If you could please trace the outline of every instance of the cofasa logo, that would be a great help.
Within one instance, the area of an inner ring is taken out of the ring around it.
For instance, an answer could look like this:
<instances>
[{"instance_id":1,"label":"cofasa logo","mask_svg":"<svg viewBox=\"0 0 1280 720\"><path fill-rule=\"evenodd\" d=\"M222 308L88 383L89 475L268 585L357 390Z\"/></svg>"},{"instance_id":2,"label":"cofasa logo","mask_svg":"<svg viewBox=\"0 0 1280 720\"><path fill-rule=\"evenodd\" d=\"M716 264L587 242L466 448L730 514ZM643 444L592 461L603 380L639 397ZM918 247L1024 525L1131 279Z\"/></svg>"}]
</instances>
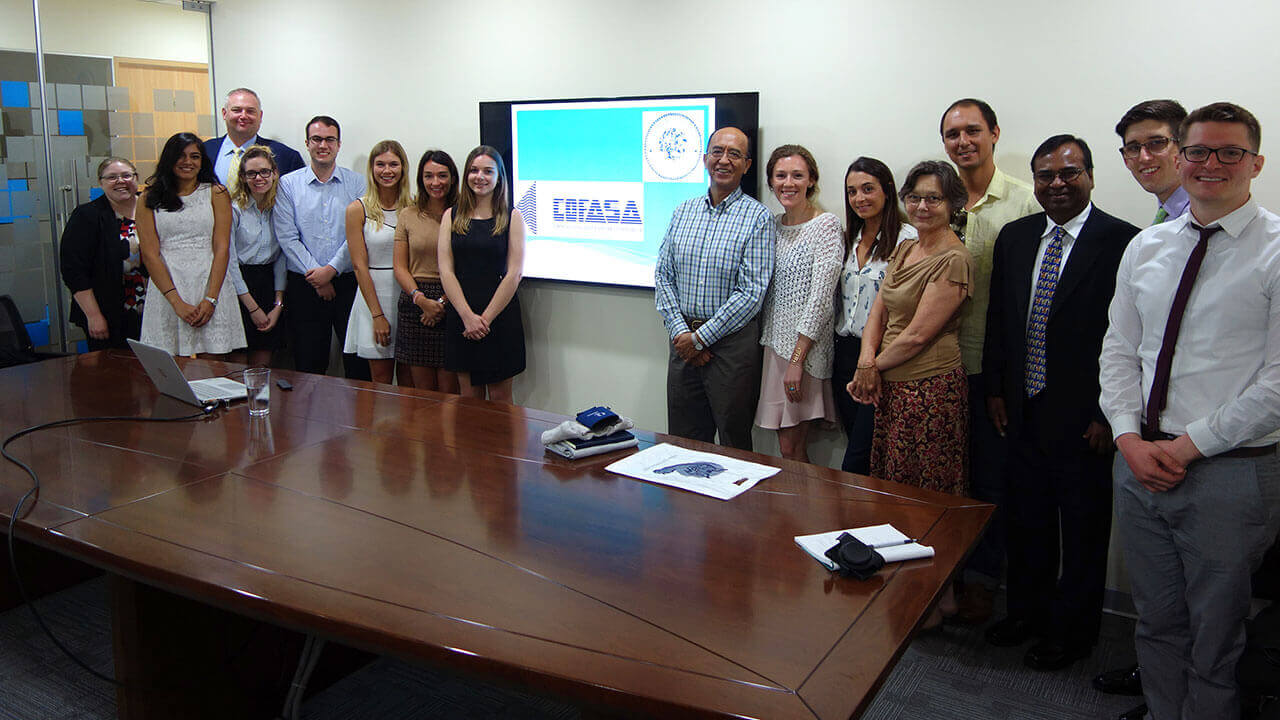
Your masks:
<instances>
[{"instance_id":1,"label":"cofasa logo","mask_svg":"<svg viewBox=\"0 0 1280 720\"><path fill-rule=\"evenodd\" d=\"M642 225L642 220L637 201L630 200L566 197L554 197L552 203L553 220L557 222L633 225Z\"/></svg>"}]
</instances>

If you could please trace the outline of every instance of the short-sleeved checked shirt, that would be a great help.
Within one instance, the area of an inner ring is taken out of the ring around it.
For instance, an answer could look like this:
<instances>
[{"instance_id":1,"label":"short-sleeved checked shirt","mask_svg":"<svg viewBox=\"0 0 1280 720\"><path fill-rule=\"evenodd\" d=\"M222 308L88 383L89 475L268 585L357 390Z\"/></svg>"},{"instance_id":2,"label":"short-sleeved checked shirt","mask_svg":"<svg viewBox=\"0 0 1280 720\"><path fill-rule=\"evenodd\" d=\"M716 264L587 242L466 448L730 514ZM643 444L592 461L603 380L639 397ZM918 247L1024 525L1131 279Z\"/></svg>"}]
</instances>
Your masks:
<instances>
[{"instance_id":1,"label":"short-sleeved checked shirt","mask_svg":"<svg viewBox=\"0 0 1280 720\"><path fill-rule=\"evenodd\" d=\"M655 274L655 303L672 339L690 329L684 317L704 319L705 323L698 329L698 336L707 347L745 326L761 309L772 274L775 257L776 231L773 219L763 204L744 194L739 187L718 205L712 206L709 193L686 201L675 210L660 249Z\"/></svg>"}]
</instances>

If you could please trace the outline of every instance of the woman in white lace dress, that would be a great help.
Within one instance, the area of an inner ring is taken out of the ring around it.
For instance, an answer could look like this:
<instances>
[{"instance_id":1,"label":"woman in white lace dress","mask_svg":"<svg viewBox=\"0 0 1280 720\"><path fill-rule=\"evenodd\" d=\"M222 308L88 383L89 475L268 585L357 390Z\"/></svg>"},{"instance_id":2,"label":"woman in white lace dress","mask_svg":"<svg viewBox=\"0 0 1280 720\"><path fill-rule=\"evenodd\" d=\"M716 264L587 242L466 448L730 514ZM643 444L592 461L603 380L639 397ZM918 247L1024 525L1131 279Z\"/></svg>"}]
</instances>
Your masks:
<instances>
[{"instance_id":1,"label":"woman in white lace dress","mask_svg":"<svg viewBox=\"0 0 1280 720\"><path fill-rule=\"evenodd\" d=\"M394 277L394 239L398 212L411 203L410 182L405 173L408 158L399 142L386 139L376 144L369 154L365 196L350 203L346 211L346 231L348 248L362 298L354 303L349 317L344 352L368 359L373 382L392 383L394 371L394 345L397 318L396 301L399 290Z\"/></svg>"},{"instance_id":2,"label":"woman in white lace dress","mask_svg":"<svg viewBox=\"0 0 1280 720\"><path fill-rule=\"evenodd\" d=\"M144 307L140 341L166 349L177 355L221 355L246 345L243 326L232 284L223 282L228 268L231 211L229 194L216 180L211 160L205 155L201 140L191 133L177 133L166 142L136 218L140 252L151 278Z\"/></svg>"},{"instance_id":3,"label":"woman in white lace dress","mask_svg":"<svg viewBox=\"0 0 1280 720\"><path fill-rule=\"evenodd\" d=\"M755 422L759 427L777 430L782 457L807 462L808 429L814 420L835 421L836 412L830 379L833 353L833 296L843 257L842 228L836 215L820 212L811 200L817 189L818 167L810 152L799 145L783 145L773 152L767 163L767 182L785 212L778 216L776 262L771 285L763 307L761 344L765 346L761 387Z\"/></svg>"}]
</instances>

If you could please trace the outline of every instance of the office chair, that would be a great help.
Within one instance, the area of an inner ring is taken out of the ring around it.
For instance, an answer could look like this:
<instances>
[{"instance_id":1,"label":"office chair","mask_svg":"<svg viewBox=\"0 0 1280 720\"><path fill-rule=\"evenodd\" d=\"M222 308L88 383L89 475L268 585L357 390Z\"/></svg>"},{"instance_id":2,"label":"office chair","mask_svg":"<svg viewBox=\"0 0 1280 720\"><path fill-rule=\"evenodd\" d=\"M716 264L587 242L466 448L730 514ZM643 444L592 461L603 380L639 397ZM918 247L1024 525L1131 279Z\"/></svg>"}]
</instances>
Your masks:
<instances>
[{"instance_id":1,"label":"office chair","mask_svg":"<svg viewBox=\"0 0 1280 720\"><path fill-rule=\"evenodd\" d=\"M0 368L35 362L49 358L62 357L61 353L36 352L16 304L9 295L0 295Z\"/></svg>"}]
</instances>

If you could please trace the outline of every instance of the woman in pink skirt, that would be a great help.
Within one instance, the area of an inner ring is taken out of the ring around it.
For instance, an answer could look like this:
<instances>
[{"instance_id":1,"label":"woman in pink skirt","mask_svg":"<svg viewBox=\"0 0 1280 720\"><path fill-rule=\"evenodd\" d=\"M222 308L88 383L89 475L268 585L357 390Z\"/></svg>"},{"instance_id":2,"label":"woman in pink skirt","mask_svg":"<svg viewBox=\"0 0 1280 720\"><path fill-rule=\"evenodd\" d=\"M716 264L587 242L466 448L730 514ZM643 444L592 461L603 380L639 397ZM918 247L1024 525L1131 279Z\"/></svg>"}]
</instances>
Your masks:
<instances>
[{"instance_id":1,"label":"woman in pink skirt","mask_svg":"<svg viewBox=\"0 0 1280 720\"><path fill-rule=\"evenodd\" d=\"M843 258L842 228L835 214L818 212L811 199L817 190L818 169L812 154L800 145L782 145L769 158L766 172L769 186L784 210L777 218L776 264L762 313L763 372L755 425L778 431L780 450L784 458L808 462L807 443L810 424L816 420L835 421L836 415L831 385L833 350L833 297Z\"/></svg>"}]
</instances>

